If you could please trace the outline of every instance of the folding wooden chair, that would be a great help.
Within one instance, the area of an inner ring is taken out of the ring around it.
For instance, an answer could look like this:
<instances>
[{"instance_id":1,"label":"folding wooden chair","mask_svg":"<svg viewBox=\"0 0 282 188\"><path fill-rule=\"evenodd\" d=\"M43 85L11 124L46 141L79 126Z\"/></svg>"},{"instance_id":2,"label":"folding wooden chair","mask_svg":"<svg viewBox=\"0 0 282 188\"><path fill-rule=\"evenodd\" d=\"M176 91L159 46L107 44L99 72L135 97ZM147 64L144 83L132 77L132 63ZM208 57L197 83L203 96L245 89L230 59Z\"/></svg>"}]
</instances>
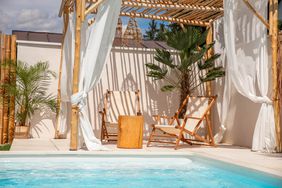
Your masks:
<instances>
[{"instance_id":1,"label":"folding wooden chair","mask_svg":"<svg viewBox=\"0 0 282 188\"><path fill-rule=\"evenodd\" d=\"M177 149L181 140L182 141L191 144L193 143L210 145L211 146L215 146L212 130L210 119L208 117L209 112L215 103L217 96L203 97L197 97L187 96L182 105L175 114L174 117L170 117L157 115L153 116L158 123L151 126L153 127L148 141L147 146L150 146L151 142L167 143L171 144L175 144L175 149ZM183 120L179 119L179 113L186 107L186 113ZM172 142L170 138L175 138L177 142ZM204 136L202 132L204 127L205 128L204 132ZM170 141L166 140L170 139Z\"/></svg>"},{"instance_id":2,"label":"folding wooden chair","mask_svg":"<svg viewBox=\"0 0 282 188\"><path fill-rule=\"evenodd\" d=\"M107 91L105 95L104 96L104 107L102 111L100 111L102 124L101 129L102 127L101 134L101 141L116 141L117 139L118 127L118 117L121 115L131 115L135 116L137 115L141 115L140 106L140 94L139 90L135 91Z\"/></svg>"}]
</instances>

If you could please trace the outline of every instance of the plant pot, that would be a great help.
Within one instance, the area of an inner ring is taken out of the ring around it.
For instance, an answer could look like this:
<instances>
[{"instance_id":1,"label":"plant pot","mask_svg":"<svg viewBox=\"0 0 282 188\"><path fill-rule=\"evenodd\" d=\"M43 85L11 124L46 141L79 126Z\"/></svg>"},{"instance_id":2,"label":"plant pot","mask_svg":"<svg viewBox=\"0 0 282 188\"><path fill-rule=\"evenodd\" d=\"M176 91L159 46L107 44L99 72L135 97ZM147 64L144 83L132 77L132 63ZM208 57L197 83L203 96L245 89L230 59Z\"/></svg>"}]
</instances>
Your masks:
<instances>
[{"instance_id":1,"label":"plant pot","mask_svg":"<svg viewBox=\"0 0 282 188\"><path fill-rule=\"evenodd\" d=\"M19 125L15 126L15 138L20 139L26 139L30 138L30 127L29 125L25 126L17 126Z\"/></svg>"}]
</instances>

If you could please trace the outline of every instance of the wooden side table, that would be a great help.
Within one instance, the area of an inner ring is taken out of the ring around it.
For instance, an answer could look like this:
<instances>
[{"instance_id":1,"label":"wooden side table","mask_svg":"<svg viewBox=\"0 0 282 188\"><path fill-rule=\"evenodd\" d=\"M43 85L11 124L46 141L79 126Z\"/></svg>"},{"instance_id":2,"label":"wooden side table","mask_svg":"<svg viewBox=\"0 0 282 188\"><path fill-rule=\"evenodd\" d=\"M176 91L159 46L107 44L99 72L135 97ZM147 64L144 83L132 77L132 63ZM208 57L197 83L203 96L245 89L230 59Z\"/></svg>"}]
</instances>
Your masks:
<instances>
[{"instance_id":1,"label":"wooden side table","mask_svg":"<svg viewBox=\"0 0 282 188\"><path fill-rule=\"evenodd\" d=\"M144 117L142 116L119 116L118 121L118 138L117 147L119 148L136 149L140 149L142 148L143 140L143 135Z\"/></svg>"}]
</instances>

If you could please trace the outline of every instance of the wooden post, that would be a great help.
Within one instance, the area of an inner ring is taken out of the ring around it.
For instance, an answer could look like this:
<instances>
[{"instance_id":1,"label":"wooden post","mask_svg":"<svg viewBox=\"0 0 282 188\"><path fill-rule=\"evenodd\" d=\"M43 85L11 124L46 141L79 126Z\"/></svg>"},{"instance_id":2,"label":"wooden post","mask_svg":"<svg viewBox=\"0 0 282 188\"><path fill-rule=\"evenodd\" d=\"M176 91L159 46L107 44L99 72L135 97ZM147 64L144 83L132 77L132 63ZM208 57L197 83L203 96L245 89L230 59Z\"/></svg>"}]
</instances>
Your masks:
<instances>
[{"instance_id":1,"label":"wooden post","mask_svg":"<svg viewBox=\"0 0 282 188\"><path fill-rule=\"evenodd\" d=\"M272 12L273 6L273 0L269 0L269 12L268 10L269 14L269 35L272 36L273 24L273 10Z\"/></svg>"},{"instance_id":2,"label":"wooden post","mask_svg":"<svg viewBox=\"0 0 282 188\"><path fill-rule=\"evenodd\" d=\"M270 11L272 14L270 22L271 29L270 27L271 32L272 50L272 88L273 97L274 117L275 121L276 139L276 145L277 143L276 151L278 152L282 152L280 124L280 114L279 99L278 78L278 61L277 63L278 57L278 0L270 0L270 6Z\"/></svg>"},{"instance_id":3,"label":"wooden post","mask_svg":"<svg viewBox=\"0 0 282 188\"><path fill-rule=\"evenodd\" d=\"M4 90L2 91L4 95L3 98L3 135L3 142L4 144L8 143L8 135L9 113L9 98L6 94L6 91ZM9 35L6 36L5 45L5 61L4 59L5 64L3 69L4 76L3 74L4 79L4 83L9 83L9 66L8 64L11 58L11 36Z\"/></svg>"},{"instance_id":4,"label":"wooden post","mask_svg":"<svg viewBox=\"0 0 282 188\"><path fill-rule=\"evenodd\" d=\"M213 41L213 28L212 23L208 28L207 26L208 32L206 42L206 44L211 44ZM210 81L208 82L206 82L206 95L208 96L212 96L212 85ZM210 128L212 128L211 118L212 120L212 114L210 110L207 114L207 124L209 121L210 125ZM212 47L211 49L207 51L206 57L207 59L211 57L214 53L214 51ZM211 138L209 138L209 140L214 140ZM206 131L209 132L209 131L210 130ZM210 100L209 103L211 102ZM207 127L209 127L208 125ZM208 134L207 135L208 137Z\"/></svg>"},{"instance_id":5,"label":"wooden post","mask_svg":"<svg viewBox=\"0 0 282 188\"><path fill-rule=\"evenodd\" d=\"M81 36L81 16L82 12L81 5L81 0L76 0L75 8L76 10L76 17L75 36L75 56L74 60L73 77L73 89L72 93L74 94L78 92L79 90L79 81L80 61L80 50L81 44L80 46ZM78 110L79 110L77 105L72 105L71 127L71 135L70 146L70 150L77 150L78 142L77 144L78 138L78 122L79 124L78 115Z\"/></svg>"},{"instance_id":6,"label":"wooden post","mask_svg":"<svg viewBox=\"0 0 282 188\"><path fill-rule=\"evenodd\" d=\"M15 96L11 96L10 99L9 117L9 143L12 143L14 137L15 127ZM12 35L11 42L11 63L13 63L11 66L10 70L10 74L12 75L10 82L16 84L16 35Z\"/></svg>"},{"instance_id":7,"label":"wooden post","mask_svg":"<svg viewBox=\"0 0 282 188\"><path fill-rule=\"evenodd\" d=\"M206 44L211 44L213 41L213 27L211 24L208 28L207 26L208 32L207 38L206 40ZM212 94L212 89L211 82L207 82L206 85L206 94L209 96L213 95ZM211 57L214 53L214 51L212 47L211 49L207 51L207 59Z\"/></svg>"},{"instance_id":8,"label":"wooden post","mask_svg":"<svg viewBox=\"0 0 282 188\"><path fill-rule=\"evenodd\" d=\"M4 67L5 51L5 34L1 34L1 55L0 59L1 63L0 82L2 85L4 82L4 76L3 78L4 72ZM0 144L3 144L3 92L1 88L0 91Z\"/></svg>"},{"instance_id":9,"label":"wooden post","mask_svg":"<svg viewBox=\"0 0 282 188\"><path fill-rule=\"evenodd\" d=\"M55 135L55 139L59 139L60 137L60 133L58 129L59 129L59 114L61 107L61 84L62 72L63 54L64 43L65 39L65 35L67 30L69 19L69 13L67 12L68 13L64 13L63 20L64 20L64 24L63 37L61 45L61 55L60 59L59 74L58 82L57 97L57 111L56 118Z\"/></svg>"}]
</instances>

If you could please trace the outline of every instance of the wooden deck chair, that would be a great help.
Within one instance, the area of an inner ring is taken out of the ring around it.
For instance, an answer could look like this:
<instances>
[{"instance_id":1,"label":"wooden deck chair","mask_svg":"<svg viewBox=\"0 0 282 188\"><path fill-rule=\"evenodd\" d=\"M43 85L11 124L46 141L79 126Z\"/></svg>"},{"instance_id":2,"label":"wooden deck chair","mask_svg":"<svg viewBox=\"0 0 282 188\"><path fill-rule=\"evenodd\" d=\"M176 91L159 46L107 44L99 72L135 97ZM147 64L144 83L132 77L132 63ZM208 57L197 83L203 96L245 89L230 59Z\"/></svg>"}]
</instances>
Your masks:
<instances>
[{"instance_id":1,"label":"wooden deck chair","mask_svg":"<svg viewBox=\"0 0 282 188\"><path fill-rule=\"evenodd\" d=\"M100 111L102 124L101 137L101 141L116 141L117 139L118 127L118 117L121 115L141 115L140 106L140 94L139 90L137 91L107 91L104 97L104 107L102 111Z\"/></svg>"},{"instance_id":2,"label":"wooden deck chair","mask_svg":"<svg viewBox=\"0 0 282 188\"><path fill-rule=\"evenodd\" d=\"M190 144L194 143L215 146L212 130L211 124L209 119L208 114L212 107L215 103L217 96L205 97L195 97L187 96L182 105L175 114L174 117L161 116L157 115L152 117L159 123L151 125L153 126L147 145L149 148L151 142L168 143L175 144L175 149L177 149L179 145L180 141ZM186 113L182 121L178 118L180 112L184 109L182 108L186 108ZM170 138L175 138L177 142L172 142ZM204 127L204 136L199 132L203 131ZM171 141L167 141L168 138Z\"/></svg>"}]
</instances>

